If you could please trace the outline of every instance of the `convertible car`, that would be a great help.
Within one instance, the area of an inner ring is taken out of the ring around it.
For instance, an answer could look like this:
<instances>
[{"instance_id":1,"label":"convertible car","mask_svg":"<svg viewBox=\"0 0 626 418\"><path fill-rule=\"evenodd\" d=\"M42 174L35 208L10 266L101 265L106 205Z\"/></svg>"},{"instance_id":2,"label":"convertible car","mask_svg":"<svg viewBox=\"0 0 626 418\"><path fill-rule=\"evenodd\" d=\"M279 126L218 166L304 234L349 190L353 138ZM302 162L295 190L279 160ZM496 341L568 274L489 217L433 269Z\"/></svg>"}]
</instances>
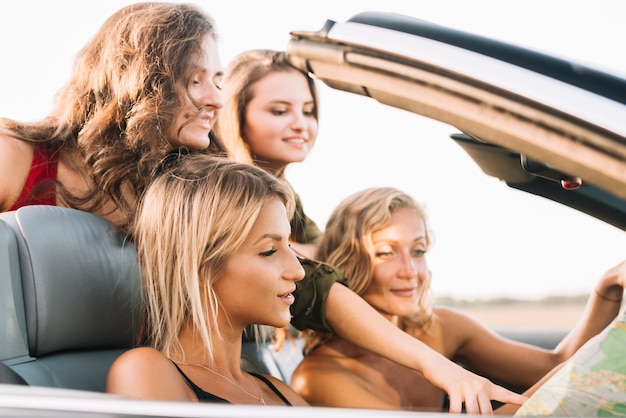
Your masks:
<instances>
[{"instance_id":1,"label":"convertible car","mask_svg":"<svg viewBox=\"0 0 626 418\"><path fill-rule=\"evenodd\" d=\"M411 17L379 12L364 12L344 22L327 21L319 31L293 31L287 49L292 64L307 71L328 86L448 124L454 134L437 140L455 141L485 172L510 187L563 204L622 230L626 228L626 79L589 67L491 39L443 27ZM104 394L104 379L113 359L131 346L138 316L138 273L133 245L123 240L104 220L83 212L56 207L30 206L0 216L0 415L36 417L265 417L298 416L359 417L440 415L432 412L366 410L331 408L291 408L133 401ZM287 381L300 356L298 339L278 353L246 341L243 361L248 369L272 374ZM502 329L497 332L531 343L553 348L565 331Z\"/></svg>"}]
</instances>

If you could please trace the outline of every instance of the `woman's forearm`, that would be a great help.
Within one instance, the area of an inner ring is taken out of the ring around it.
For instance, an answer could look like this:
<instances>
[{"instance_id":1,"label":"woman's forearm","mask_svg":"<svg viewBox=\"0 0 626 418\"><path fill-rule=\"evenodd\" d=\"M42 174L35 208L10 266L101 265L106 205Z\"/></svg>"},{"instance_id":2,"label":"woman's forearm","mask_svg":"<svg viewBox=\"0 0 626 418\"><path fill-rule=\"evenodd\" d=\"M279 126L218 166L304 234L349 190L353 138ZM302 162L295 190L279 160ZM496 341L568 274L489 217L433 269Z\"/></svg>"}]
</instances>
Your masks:
<instances>
[{"instance_id":1,"label":"woman's forearm","mask_svg":"<svg viewBox=\"0 0 626 418\"><path fill-rule=\"evenodd\" d=\"M623 262L610 269L601 277L593 291L590 295L586 306L580 319L576 325L572 330L555 349L554 351L557 356L557 363L567 360L588 340L602 331L616 318L620 311L624 288L624 284L626 273L626 263Z\"/></svg>"},{"instance_id":2,"label":"woman's forearm","mask_svg":"<svg viewBox=\"0 0 626 418\"><path fill-rule=\"evenodd\" d=\"M326 301L326 317L329 324L338 335L351 342L397 363L413 369L423 374L428 381L448 393L450 400L450 412L460 412L463 403L468 413L491 413L491 398L505 403L522 404L526 398L494 384L482 377L476 375L447 359L442 355L398 328L372 308L365 300L343 285L337 283L332 285Z\"/></svg>"},{"instance_id":3,"label":"woman's forearm","mask_svg":"<svg viewBox=\"0 0 626 418\"><path fill-rule=\"evenodd\" d=\"M326 316L329 324L335 332L343 338L359 346L398 363L423 373L423 363L428 361L435 353L425 344L402 331L381 315L363 299L351 290L342 285L332 285L326 303Z\"/></svg>"}]
</instances>

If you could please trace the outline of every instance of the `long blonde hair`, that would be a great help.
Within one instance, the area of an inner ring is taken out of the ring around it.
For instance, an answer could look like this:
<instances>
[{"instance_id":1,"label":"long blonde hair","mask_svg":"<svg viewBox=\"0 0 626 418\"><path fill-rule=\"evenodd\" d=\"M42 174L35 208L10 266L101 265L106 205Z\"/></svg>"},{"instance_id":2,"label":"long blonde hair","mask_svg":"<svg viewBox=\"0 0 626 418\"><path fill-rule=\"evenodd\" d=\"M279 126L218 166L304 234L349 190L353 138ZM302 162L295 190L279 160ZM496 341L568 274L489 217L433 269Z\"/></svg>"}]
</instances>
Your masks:
<instances>
[{"instance_id":1,"label":"long blonde hair","mask_svg":"<svg viewBox=\"0 0 626 418\"><path fill-rule=\"evenodd\" d=\"M409 195L395 188L390 187L366 188L355 193L343 200L331 213L319 245L318 256L320 260L333 265L343 272L348 279L349 286L355 293L362 295L370 285L374 272L375 251L371 234L389 224L392 213L401 208L412 208L425 223L427 249L433 245L433 238L425 209ZM427 330L432 320L433 310L433 300L429 276L420 286L417 306L411 315L400 318L400 328L406 331L410 327ZM305 353L307 353L331 337L331 335L307 330Z\"/></svg>"},{"instance_id":2,"label":"long blonde hair","mask_svg":"<svg viewBox=\"0 0 626 418\"><path fill-rule=\"evenodd\" d=\"M244 242L264 204L269 200L277 197L286 205L288 216L293 214L294 198L291 190L285 183L257 167L235 162L228 159L195 152L188 155L173 155L167 159L147 190L139 206L133 231L144 283L146 314L142 342L154 347L170 357L172 350L180 350L179 333L184 326L191 324L198 332L210 356L213 352L212 332L219 332L217 325L218 302L213 286L220 278L227 260ZM267 336L267 329L255 329L257 335Z\"/></svg>"},{"instance_id":3,"label":"long blonde hair","mask_svg":"<svg viewBox=\"0 0 626 418\"><path fill-rule=\"evenodd\" d=\"M82 164L89 169L88 175L94 186L87 195L73 196L58 183L60 196L71 206L89 211L102 208L103 204L110 201L126 218L120 222L120 228L124 230L134 211L137 200L145 188L154 168L170 149L167 133L183 103L180 93L187 91L191 75L191 65L204 56L203 43L207 36L217 37L213 20L196 6L189 4L147 2L128 5L110 16L95 35L77 55L69 82L59 91L53 111L42 121L28 123L5 119L0 120L0 132L29 142L48 142L71 153L77 152Z\"/></svg>"},{"instance_id":4,"label":"long blonde hair","mask_svg":"<svg viewBox=\"0 0 626 418\"><path fill-rule=\"evenodd\" d=\"M319 102L317 90L314 80L306 73L290 64L285 52L262 49L244 51L236 56L227 67L222 85L224 97L224 106L220 111L215 125L214 132L225 148L229 156L235 160L250 164L255 162L249 146L243 135L243 131L247 106L253 98L252 88L254 84L270 74L278 72L297 72L303 74L307 81L314 103L313 115L317 121L319 117ZM276 173L280 177L283 173Z\"/></svg>"}]
</instances>

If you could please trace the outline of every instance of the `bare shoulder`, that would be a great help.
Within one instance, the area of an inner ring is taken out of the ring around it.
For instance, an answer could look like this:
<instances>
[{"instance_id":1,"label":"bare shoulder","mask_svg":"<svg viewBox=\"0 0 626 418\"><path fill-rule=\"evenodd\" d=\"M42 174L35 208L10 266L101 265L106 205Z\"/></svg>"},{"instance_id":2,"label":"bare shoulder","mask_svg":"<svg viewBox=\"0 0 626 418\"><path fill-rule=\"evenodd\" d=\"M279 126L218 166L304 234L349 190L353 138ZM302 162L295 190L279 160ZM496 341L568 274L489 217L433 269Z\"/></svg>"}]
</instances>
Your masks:
<instances>
[{"instance_id":1,"label":"bare shoulder","mask_svg":"<svg viewBox=\"0 0 626 418\"><path fill-rule=\"evenodd\" d=\"M449 326L461 326L480 325L480 322L474 318L470 315L458 309L446 306L439 306L435 306L433 312L436 319L442 323L444 327Z\"/></svg>"},{"instance_id":2,"label":"bare shoulder","mask_svg":"<svg viewBox=\"0 0 626 418\"><path fill-rule=\"evenodd\" d=\"M164 400L191 400L188 387L172 361L156 349L148 347L130 349L118 357L111 366L107 378L106 392L116 394L130 398Z\"/></svg>"},{"instance_id":3,"label":"bare shoulder","mask_svg":"<svg viewBox=\"0 0 626 418\"><path fill-rule=\"evenodd\" d=\"M34 150L33 144L0 134L0 211L6 211L15 203L25 185L32 161Z\"/></svg>"},{"instance_id":4,"label":"bare shoulder","mask_svg":"<svg viewBox=\"0 0 626 418\"><path fill-rule=\"evenodd\" d=\"M294 388L294 382L313 379L335 372L342 372L346 370L341 361L343 359L347 359L344 357L340 357L331 353L326 353L325 347L323 346L318 348L302 360L295 369L291 378L291 384Z\"/></svg>"},{"instance_id":5,"label":"bare shoulder","mask_svg":"<svg viewBox=\"0 0 626 418\"><path fill-rule=\"evenodd\" d=\"M24 141L16 139L7 135L0 134L0 158L4 161L8 161L11 159L26 159L30 164L34 151L34 144Z\"/></svg>"},{"instance_id":6,"label":"bare shoulder","mask_svg":"<svg viewBox=\"0 0 626 418\"><path fill-rule=\"evenodd\" d=\"M434 310L434 314L439 327L443 332L448 350L453 346L452 352L455 353L459 347L466 345L468 342L483 339L490 338L494 335L492 330L488 326L472 316L460 310L450 307L436 306Z\"/></svg>"},{"instance_id":7,"label":"bare shoulder","mask_svg":"<svg viewBox=\"0 0 626 418\"><path fill-rule=\"evenodd\" d=\"M112 367L131 368L140 372L142 368L155 366L158 367L163 363L171 361L159 351L151 347L138 347L127 351L120 355L115 361Z\"/></svg>"},{"instance_id":8,"label":"bare shoulder","mask_svg":"<svg viewBox=\"0 0 626 418\"><path fill-rule=\"evenodd\" d=\"M377 390L379 384L372 384L371 377L371 368L359 360L352 358L340 356L327 356L317 352L322 346L315 350L314 354L308 355L295 370L290 382L295 391L310 404L316 406L348 407L355 408L389 409L393 407L388 401L382 398Z\"/></svg>"},{"instance_id":9,"label":"bare shoulder","mask_svg":"<svg viewBox=\"0 0 626 418\"><path fill-rule=\"evenodd\" d=\"M346 381L348 385L357 384L361 379L359 375L353 371L349 364L355 360L326 353L323 346L318 348L312 353L306 356L295 369L291 377L290 385L294 390L308 401L318 401L327 397L327 391L334 391L339 382Z\"/></svg>"},{"instance_id":10,"label":"bare shoulder","mask_svg":"<svg viewBox=\"0 0 626 418\"><path fill-rule=\"evenodd\" d=\"M113 384L119 380L133 379L137 379L137 376L141 376L152 373L156 370L164 369L168 360L162 353L155 349L148 347L142 347L129 350L120 355L113 363L109 371L107 380L108 390L110 384Z\"/></svg>"}]
</instances>

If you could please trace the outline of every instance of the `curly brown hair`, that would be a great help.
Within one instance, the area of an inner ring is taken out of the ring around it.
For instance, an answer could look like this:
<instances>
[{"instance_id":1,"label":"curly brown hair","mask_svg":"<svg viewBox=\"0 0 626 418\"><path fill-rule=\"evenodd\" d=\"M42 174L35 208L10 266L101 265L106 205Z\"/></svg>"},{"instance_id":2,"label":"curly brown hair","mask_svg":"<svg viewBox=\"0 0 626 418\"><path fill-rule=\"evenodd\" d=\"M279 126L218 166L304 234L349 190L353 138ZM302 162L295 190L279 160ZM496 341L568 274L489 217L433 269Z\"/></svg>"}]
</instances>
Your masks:
<instances>
[{"instance_id":1,"label":"curly brown hair","mask_svg":"<svg viewBox=\"0 0 626 418\"><path fill-rule=\"evenodd\" d=\"M104 207L112 207L111 211L119 210L122 216L119 227L125 231L134 212L139 197L146 187L155 166L171 148L166 134L182 104L180 91L186 91L190 76L190 63L203 55L203 40L208 36L217 37L213 19L194 5L169 3L147 2L124 7L109 17L96 34L77 55L69 82L59 91L53 111L41 121L28 123L5 119L0 120L0 131L21 140L37 143L46 142L80 159L93 186L87 194L76 196L57 183L59 196L71 207L89 211L102 211Z\"/></svg>"}]
</instances>

